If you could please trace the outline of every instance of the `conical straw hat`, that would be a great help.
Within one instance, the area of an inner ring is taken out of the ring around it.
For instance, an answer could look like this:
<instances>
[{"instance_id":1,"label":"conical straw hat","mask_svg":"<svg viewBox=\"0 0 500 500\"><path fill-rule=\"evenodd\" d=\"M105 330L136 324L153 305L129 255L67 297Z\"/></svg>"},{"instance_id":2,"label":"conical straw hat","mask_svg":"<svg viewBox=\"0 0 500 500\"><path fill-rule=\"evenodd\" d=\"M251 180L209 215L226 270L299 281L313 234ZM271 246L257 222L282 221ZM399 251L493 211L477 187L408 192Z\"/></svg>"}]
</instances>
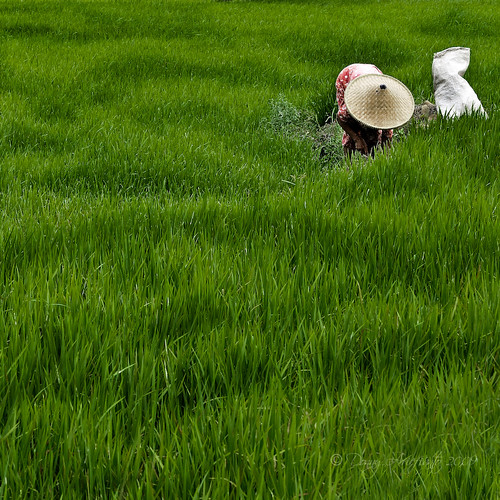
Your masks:
<instances>
[{"instance_id":1,"label":"conical straw hat","mask_svg":"<svg viewBox=\"0 0 500 500\"><path fill-rule=\"evenodd\" d=\"M351 81L345 89L344 98L347 109L351 116L366 126L378 129L390 129L400 127L409 121L414 111L414 100L410 91L402 82L391 76L380 74L366 74L358 77Z\"/></svg>"}]
</instances>

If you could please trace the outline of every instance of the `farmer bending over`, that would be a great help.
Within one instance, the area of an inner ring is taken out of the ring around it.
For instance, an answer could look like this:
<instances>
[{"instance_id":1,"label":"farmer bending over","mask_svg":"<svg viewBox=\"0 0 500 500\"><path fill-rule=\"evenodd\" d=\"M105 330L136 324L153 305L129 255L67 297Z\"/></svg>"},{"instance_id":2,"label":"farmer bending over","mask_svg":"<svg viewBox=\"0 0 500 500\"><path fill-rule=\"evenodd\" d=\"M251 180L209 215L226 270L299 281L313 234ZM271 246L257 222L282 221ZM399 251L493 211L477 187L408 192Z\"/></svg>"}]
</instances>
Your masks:
<instances>
[{"instance_id":1,"label":"farmer bending over","mask_svg":"<svg viewBox=\"0 0 500 500\"><path fill-rule=\"evenodd\" d=\"M342 70L336 81L336 93L338 105L337 121L344 130L342 141L345 155L350 157L353 152L357 151L366 156L373 155L376 146L389 147L393 136L393 128L400 127L410 120L414 111L414 102L412 94L404 84L391 76L385 75L375 66L370 64L352 64Z\"/></svg>"}]
</instances>

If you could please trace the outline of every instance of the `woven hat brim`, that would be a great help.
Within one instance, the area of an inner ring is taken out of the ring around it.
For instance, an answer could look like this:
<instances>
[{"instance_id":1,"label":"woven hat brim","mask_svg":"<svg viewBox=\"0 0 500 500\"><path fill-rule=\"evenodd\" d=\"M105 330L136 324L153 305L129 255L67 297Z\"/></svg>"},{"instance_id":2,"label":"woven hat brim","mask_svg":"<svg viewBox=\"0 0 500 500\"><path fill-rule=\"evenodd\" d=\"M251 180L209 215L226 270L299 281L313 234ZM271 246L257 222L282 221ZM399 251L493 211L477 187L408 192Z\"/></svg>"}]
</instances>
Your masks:
<instances>
[{"instance_id":1,"label":"woven hat brim","mask_svg":"<svg viewBox=\"0 0 500 500\"><path fill-rule=\"evenodd\" d=\"M378 74L366 74L356 78L347 85L344 95L345 104L350 115L358 121L369 127L377 129L391 129L400 127L409 121L413 115L415 106L413 97L409 89L401 82L395 78L388 75Z\"/></svg>"}]
</instances>

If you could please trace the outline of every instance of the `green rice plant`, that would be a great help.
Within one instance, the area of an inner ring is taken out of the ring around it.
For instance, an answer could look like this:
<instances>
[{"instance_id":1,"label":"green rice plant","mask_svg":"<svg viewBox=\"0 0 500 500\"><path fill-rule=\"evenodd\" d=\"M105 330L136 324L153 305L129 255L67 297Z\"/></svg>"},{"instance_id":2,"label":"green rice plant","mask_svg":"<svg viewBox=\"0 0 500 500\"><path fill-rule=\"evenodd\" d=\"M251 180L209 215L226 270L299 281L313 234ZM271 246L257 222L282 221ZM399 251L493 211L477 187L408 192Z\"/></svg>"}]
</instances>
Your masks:
<instances>
[{"instance_id":1,"label":"green rice plant","mask_svg":"<svg viewBox=\"0 0 500 500\"><path fill-rule=\"evenodd\" d=\"M492 498L498 497L499 348L498 139L498 9L492 0L476 5L458 2L295 2L175 0L164 2L8 0L0 3L0 155L0 497L5 498L269 498L447 497ZM370 62L405 82L418 100L433 100L430 68L433 52L455 45L471 46L472 60L466 76L488 111L489 120L470 115L451 121L439 117L424 128L412 123L388 153L345 161L340 144L342 130L332 122L336 109L334 86L339 71L352 62Z\"/></svg>"}]
</instances>

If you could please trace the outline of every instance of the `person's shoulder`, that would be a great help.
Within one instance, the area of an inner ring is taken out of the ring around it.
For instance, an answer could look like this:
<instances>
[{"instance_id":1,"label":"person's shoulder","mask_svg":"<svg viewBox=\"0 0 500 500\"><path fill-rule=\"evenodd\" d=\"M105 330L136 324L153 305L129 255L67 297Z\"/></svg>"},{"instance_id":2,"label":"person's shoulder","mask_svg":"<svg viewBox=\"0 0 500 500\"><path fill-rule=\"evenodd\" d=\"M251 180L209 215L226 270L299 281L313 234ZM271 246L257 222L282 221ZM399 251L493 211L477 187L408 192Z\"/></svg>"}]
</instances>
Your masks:
<instances>
[{"instance_id":1,"label":"person's shoulder","mask_svg":"<svg viewBox=\"0 0 500 500\"><path fill-rule=\"evenodd\" d=\"M337 83L340 84L346 85L352 80L362 75L367 74L372 74L377 73L382 74L379 68L372 64L358 63L353 63L344 68L339 74L337 78Z\"/></svg>"},{"instance_id":2,"label":"person's shoulder","mask_svg":"<svg viewBox=\"0 0 500 500\"><path fill-rule=\"evenodd\" d=\"M361 64L357 63L349 66L351 69L352 74L356 76L360 76L366 74L373 74L375 73L382 74L382 71L376 66L372 64Z\"/></svg>"},{"instance_id":3,"label":"person's shoulder","mask_svg":"<svg viewBox=\"0 0 500 500\"><path fill-rule=\"evenodd\" d=\"M345 84L345 81L350 79L350 72L351 74L350 66L346 67L339 73L339 74L337 78L337 84L341 83L339 82L344 82Z\"/></svg>"}]
</instances>

